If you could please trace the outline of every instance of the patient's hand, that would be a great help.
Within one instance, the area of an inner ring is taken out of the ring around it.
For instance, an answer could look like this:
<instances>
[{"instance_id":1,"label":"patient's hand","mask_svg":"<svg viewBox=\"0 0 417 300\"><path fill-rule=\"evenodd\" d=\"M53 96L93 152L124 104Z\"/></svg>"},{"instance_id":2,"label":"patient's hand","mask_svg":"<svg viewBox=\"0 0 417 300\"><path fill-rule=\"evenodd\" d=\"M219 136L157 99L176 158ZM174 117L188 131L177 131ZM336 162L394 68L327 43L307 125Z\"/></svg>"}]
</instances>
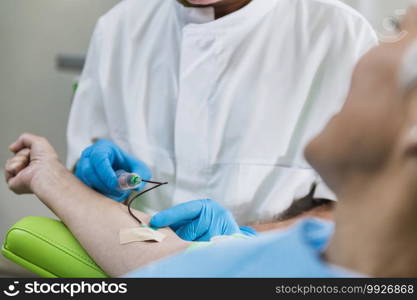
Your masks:
<instances>
[{"instance_id":1,"label":"patient's hand","mask_svg":"<svg viewBox=\"0 0 417 300\"><path fill-rule=\"evenodd\" d=\"M34 193L43 186L53 184L52 178L59 178L59 176L51 176L65 170L64 166L58 161L58 156L54 149L45 138L26 133L20 136L9 148L16 155L7 161L5 167L5 177L9 188L17 194Z\"/></svg>"}]
</instances>

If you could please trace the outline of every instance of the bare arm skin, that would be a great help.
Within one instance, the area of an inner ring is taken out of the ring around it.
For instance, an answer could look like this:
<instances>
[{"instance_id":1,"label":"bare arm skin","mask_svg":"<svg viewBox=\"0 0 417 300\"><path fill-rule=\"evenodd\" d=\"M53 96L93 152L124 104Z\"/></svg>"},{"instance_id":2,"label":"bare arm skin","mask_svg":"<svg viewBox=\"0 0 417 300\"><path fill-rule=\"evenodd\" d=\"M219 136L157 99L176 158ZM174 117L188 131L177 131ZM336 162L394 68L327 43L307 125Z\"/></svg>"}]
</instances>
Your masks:
<instances>
[{"instance_id":1,"label":"bare arm skin","mask_svg":"<svg viewBox=\"0 0 417 300\"><path fill-rule=\"evenodd\" d=\"M321 205L301 213L296 216L286 219L277 220L276 222L272 222L263 224L251 225L256 230L260 232L281 229L285 229L293 225L297 222L303 219L308 218L320 218L320 219L332 221L334 217L334 205L330 204L323 204Z\"/></svg>"},{"instance_id":2,"label":"bare arm skin","mask_svg":"<svg viewBox=\"0 0 417 300\"><path fill-rule=\"evenodd\" d=\"M138 227L138 223L127 213L127 207L101 195L86 186L82 183L68 171L64 167L57 159L56 153L45 139L25 133L11 146L11 150L16 153L15 157L9 160L6 165L6 179L10 189L19 194L32 192L56 214L67 226L99 266L110 276L119 276L151 262L186 249L190 243L180 239L173 231L168 228L159 229L167 237L161 242L136 242L123 245L119 244L119 230L124 228ZM147 224L150 217L141 212L134 210L136 216Z\"/></svg>"},{"instance_id":3,"label":"bare arm skin","mask_svg":"<svg viewBox=\"0 0 417 300\"><path fill-rule=\"evenodd\" d=\"M296 201L284 212L273 222L264 223L258 224L254 224L251 226L260 232L265 231L280 229L285 229L289 227L295 223L305 218L318 218L331 221L334 216L335 201L324 199L318 199L314 197L316 186L313 186L309 194L303 198Z\"/></svg>"}]
</instances>

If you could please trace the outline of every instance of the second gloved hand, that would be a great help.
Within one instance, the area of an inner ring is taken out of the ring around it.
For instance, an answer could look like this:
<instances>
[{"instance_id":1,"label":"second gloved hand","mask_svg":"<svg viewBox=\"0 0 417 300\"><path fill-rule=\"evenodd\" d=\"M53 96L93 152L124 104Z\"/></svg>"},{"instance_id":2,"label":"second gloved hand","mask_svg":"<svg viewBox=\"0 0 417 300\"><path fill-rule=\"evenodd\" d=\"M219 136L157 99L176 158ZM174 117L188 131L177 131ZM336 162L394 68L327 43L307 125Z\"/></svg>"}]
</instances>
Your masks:
<instances>
[{"instance_id":1,"label":"second gloved hand","mask_svg":"<svg viewBox=\"0 0 417 300\"><path fill-rule=\"evenodd\" d=\"M204 199L186 202L160 212L151 218L150 225L158 228L170 226L181 239L192 241L209 241L213 236L228 235L239 233L247 235L255 235L256 231L249 227L239 227L231 213L216 202L209 199Z\"/></svg>"},{"instance_id":2,"label":"second gloved hand","mask_svg":"<svg viewBox=\"0 0 417 300\"><path fill-rule=\"evenodd\" d=\"M120 169L131 172L137 173L142 179L149 180L151 177L151 171L142 161L138 160L126 153L116 145L110 141L105 139L101 139L94 144L84 150L76 166L76 170L75 175L85 184L106 196L120 202L124 200L129 195L130 191L124 191L119 189L117 177L115 172ZM143 181L140 186L135 190L141 190L145 184Z\"/></svg>"}]
</instances>

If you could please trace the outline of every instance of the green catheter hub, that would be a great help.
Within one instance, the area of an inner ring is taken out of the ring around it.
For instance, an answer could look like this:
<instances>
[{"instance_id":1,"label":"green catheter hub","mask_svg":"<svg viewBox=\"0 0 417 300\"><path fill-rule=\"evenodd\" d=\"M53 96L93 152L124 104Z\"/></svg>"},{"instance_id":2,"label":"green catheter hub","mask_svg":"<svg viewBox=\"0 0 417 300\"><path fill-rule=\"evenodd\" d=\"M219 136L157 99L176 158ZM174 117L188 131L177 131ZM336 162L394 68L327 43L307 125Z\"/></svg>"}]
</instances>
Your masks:
<instances>
[{"instance_id":1,"label":"green catheter hub","mask_svg":"<svg viewBox=\"0 0 417 300\"><path fill-rule=\"evenodd\" d=\"M143 181L141 177L138 174L134 173L130 173L123 170L119 170L115 172L118 180L119 185L119 189L124 190L129 190L137 188L141 183Z\"/></svg>"},{"instance_id":2,"label":"green catheter hub","mask_svg":"<svg viewBox=\"0 0 417 300\"><path fill-rule=\"evenodd\" d=\"M169 182L160 182L142 179L141 176L135 173L130 173L121 169L116 171L116 174L119 185L119 190L132 190L140 186L141 182L154 184L155 186L149 188L140 192L129 200L126 203L128 208L129 214L136 220L137 220L140 225L143 225L141 221L134 215L131 209L131 205L133 202L135 200L145 193L151 190L159 187L159 186L167 184ZM151 229L155 229L150 227Z\"/></svg>"}]
</instances>

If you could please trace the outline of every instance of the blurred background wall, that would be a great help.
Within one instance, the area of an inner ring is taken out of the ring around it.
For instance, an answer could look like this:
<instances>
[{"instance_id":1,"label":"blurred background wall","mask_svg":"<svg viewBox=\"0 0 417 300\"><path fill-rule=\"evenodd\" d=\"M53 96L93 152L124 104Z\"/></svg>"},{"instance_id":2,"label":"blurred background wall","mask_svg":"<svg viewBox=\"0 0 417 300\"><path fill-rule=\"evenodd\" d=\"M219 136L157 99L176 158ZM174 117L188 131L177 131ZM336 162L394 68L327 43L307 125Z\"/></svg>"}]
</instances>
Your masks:
<instances>
[{"instance_id":1,"label":"blurred background wall","mask_svg":"<svg viewBox=\"0 0 417 300\"><path fill-rule=\"evenodd\" d=\"M412 4L417 4L417 0L342 0L342 1L360 11L370 22L378 32L383 32L384 20L388 17L395 15L398 10L402 10L406 8Z\"/></svg>"},{"instance_id":2,"label":"blurred background wall","mask_svg":"<svg viewBox=\"0 0 417 300\"><path fill-rule=\"evenodd\" d=\"M0 163L1 169L10 154L6 147L21 133L27 131L46 136L56 148L61 158L65 160L66 150L65 133L70 104L72 83L77 74L57 71L55 63L58 54L67 54L84 55L95 23L98 18L120 0L0 0ZM17 196L8 191L3 179L0 177L0 240L2 241L8 228L20 218L30 215L52 216L48 209L32 196ZM405 8L412 0L344 0L350 5L356 8L367 17L377 30L381 30L384 18L394 14L397 9ZM0 257L0 276L8 276L25 274L23 270Z\"/></svg>"}]
</instances>

